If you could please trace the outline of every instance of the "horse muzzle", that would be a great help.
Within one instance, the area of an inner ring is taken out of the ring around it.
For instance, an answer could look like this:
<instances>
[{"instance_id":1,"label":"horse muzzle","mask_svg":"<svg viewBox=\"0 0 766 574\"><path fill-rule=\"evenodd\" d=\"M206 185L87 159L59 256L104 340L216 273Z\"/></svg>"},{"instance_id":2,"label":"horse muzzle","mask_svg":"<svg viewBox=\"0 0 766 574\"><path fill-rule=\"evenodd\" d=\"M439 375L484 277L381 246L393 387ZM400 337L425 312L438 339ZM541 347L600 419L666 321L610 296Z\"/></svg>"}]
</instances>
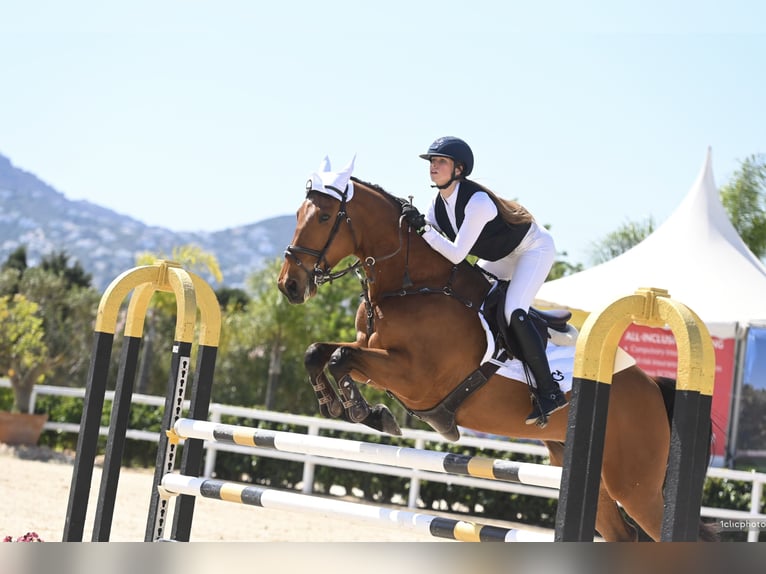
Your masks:
<instances>
[{"instance_id":1,"label":"horse muzzle","mask_svg":"<svg viewBox=\"0 0 766 574\"><path fill-rule=\"evenodd\" d=\"M308 276L304 273L300 273L298 277L292 276L287 268L288 264L286 263L278 279L278 288L286 297L291 304L301 304L313 296L317 288L312 281L308 281Z\"/></svg>"}]
</instances>

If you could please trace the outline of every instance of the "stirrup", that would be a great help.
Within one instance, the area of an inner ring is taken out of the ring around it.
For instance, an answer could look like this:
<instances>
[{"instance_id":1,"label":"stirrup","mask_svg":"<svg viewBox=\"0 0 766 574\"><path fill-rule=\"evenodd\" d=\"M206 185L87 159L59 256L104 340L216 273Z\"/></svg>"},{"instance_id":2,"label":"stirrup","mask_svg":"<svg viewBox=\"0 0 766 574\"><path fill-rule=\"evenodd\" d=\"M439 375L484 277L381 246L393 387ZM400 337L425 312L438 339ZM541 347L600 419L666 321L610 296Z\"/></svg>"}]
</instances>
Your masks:
<instances>
[{"instance_id":1,"label":"stirrup","mask_svg":"<svg viewBox=\"0 0 766 574\"><path fill-rule=\"evenodd\" d=\"M559 389L554 389L548 396L533 396L532 401L533 409L524 422L528 425L535 424L542 429L547 425L548 417L552 414L562 409L568 405L568 401L564 393Z\"/></svg>"}]
</instances>

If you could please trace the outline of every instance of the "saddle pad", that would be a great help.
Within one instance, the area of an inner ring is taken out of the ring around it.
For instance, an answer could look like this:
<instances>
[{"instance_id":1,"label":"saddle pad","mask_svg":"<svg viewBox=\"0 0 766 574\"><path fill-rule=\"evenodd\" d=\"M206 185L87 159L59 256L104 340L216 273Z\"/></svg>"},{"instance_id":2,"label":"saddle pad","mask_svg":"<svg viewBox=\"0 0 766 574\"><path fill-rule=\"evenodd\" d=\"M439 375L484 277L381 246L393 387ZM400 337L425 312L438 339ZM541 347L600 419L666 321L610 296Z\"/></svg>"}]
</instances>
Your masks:
<instances>
[{"instance_id":1,"label":"saddle pad","mask_svg":"<svg viewBox=\"0 0 766 574\"><path fill-rule=\"evenodd\" d=\"M555 379L559 384L562 391L567 392L571 390L572 386L575 346L559 346L548 344L546 350L550 367ZM487 348L481 364L488 362L501 365L496 374L522 382L527 380L524 365L516 358L503 362L499 362L493 358L495 351L495 344L493 336L489 327L483 316L479 314L487 340ZM636 360L619 346L616 353L613 373L616 373L636 364ZM530 370L528 371L533 385L537 386Z\"/></svg>"}]
</instances>

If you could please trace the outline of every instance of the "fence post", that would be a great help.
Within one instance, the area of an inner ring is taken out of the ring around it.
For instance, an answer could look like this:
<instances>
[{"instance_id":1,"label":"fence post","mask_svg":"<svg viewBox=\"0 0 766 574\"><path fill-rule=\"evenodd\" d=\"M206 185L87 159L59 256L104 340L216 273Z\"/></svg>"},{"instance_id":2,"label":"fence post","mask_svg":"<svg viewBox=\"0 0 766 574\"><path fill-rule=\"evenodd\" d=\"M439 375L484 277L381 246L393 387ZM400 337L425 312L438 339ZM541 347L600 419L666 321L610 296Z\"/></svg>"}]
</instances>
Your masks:
<instances>
[{"instance_id":1,"label":"fence post","mask_svg":"<svg viewBox=\"0 0 766 574\"><path fill-rule=\"evenodd\" d=\"M197 308L199 302L202 318L200 329L200 360L197 377L203 377L203 389L212 382L212 371L220 328L220 310L212 290L201 278L180 268L179 264L168 261L158 261L152 265L138 267L124 272L109 285L101 299L97 313L92 354L85 394L64 530L63 541L82 541L106 390L110 360L118 316L123 301L133 291L126 317L123 349L110 419L110 427L93 534L93 541L105 541L109 539L132 393L146 309L154 291L174 292L177 302L177 318L169 387L163 423L164 430L168 430L181 414L185 379L190 370L189 359L195 329ZM158 451L158 466L172 464L176 446L168 443L167 436L161 432ZM156 518L155 529L164 521L164 508L156 510L162 504L154 487L149 516ZM198 413L204 410L206 416L210 398L209 391L203 391L201 398L192 400L192 410ZM199 458L192 457L187 466L199 468Z\"/></svg>"},{"instance_id":2,"label":"fence post","mask_svg":"<svg viewBox=\"0 0 766 574\"><path fill-rule=\"evenodd\" d=\"M659 327L668 324L676 337L679 359L676 408L671 426L671 446L665 496L665 508L662 531L662 539L690 539L692 518L695 514L694 529L698 527L702 485L705 476L704 441L699 439L701 426L710 423L710 402L715 368L712 342L706 328L695 314L683 305L670 299L667 291L653 288L641 288L633 295L619 299L586 319L577 342L574 366L572 397L569 413L559 500L556 518L556 541L592 541L595 525L609 396L616 350L623 333L630 323Z\"/></svg>"},{"instance_id":3,"label":"fence post","mask_svg":"<svg viewBox=\"0 0 766 574\"><path fill-rule=\"evenodd\" d=\"M675 335L678 352L678 371L671 429L671 445L664 492L665 504L661 534L661 541L695 541L699 539L700 509L712 430L710 418L715 371L715 356L711 338L706 327L695 313L683 305L671 299L657 299L658 315L664 319Z\"/></svg>"}]
</instances>

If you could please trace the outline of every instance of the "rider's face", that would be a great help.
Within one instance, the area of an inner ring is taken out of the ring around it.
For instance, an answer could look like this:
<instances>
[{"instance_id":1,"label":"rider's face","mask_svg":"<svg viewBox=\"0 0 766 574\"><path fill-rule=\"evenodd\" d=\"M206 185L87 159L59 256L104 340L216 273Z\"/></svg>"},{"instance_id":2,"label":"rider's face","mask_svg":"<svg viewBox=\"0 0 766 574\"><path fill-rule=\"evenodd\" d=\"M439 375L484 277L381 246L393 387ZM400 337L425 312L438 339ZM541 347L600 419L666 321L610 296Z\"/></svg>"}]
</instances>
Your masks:
<instances>
[{"instance_id":1,"label":"rider's face","mask_svg":"<svg viewBox=\"0 0 766 574\"><path fill-rule=\"evenodd\" d=\"M450 158L435 156L430 159L430 177L433 183L437 185L445 185L451 178L454 165L454 161ZM460 171L458 168L458 174Z\"/></svg>"}]
</instances>

